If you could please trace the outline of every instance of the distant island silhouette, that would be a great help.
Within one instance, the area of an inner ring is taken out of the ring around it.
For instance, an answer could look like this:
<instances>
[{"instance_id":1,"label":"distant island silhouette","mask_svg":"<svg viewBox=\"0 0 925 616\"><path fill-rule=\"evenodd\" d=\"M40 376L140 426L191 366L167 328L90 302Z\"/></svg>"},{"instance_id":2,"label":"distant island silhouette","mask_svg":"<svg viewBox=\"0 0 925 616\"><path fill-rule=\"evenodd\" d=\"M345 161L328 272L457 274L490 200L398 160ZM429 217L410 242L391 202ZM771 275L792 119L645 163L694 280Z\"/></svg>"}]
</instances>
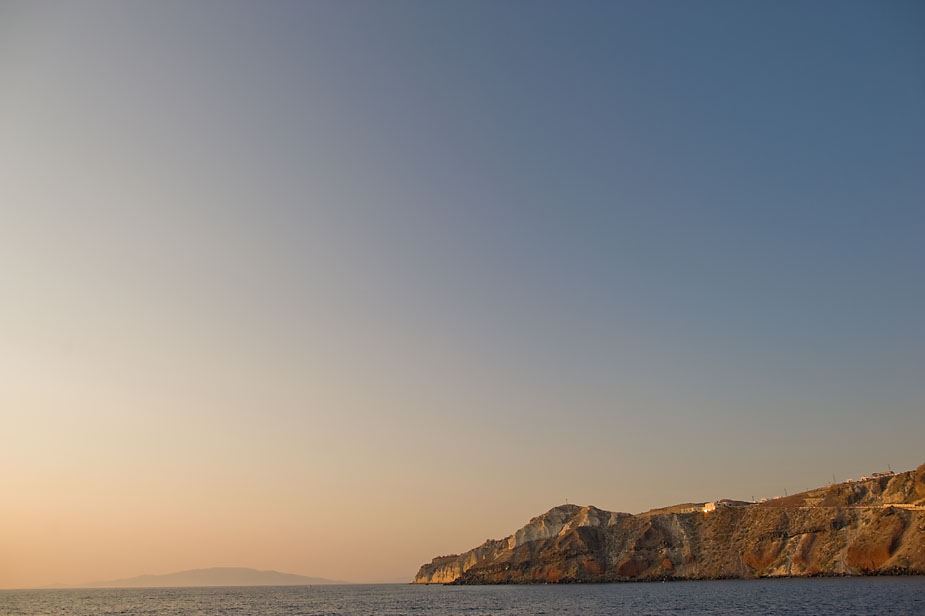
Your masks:
<instances>
[{"instance_id":1,"label":"distant island silhouette","mask_svg":"<svg viewBox=\"0 0 925 616\"><path fill-rule=\"evenodd\" d=\"M59 588L124 588L230 586L295 586L345 584L349 582L300 575L269 570L261 570L239 567L215 567L211 568L188 570L166 574L144 575L121 579L92 582L74 585L54 585Z\"/></svg>"}]
</instances>

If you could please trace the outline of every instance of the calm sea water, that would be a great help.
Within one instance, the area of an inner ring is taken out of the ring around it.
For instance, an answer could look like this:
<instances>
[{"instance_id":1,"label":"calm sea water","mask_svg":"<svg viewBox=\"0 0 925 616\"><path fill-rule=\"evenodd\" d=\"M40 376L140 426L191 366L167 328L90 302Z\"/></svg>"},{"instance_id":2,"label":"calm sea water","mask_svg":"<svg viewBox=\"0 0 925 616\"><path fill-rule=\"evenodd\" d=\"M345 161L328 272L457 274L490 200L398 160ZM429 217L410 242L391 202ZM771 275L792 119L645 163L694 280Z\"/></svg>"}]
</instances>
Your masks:
<instances>
[{"instance_id":1,"label":"calm sea water","mask_svg":"<svg viewBox=\"0 0 925 616\"><path fill-rule=\"evenodd\" d=\"M190 616L221 615L321 615L494 615L498 616L567 615L746 614L895 615L925 614L925 577L896 578L730 581L590 585L448 587L444 586L370 585L302 587L196 588L53 590L0 590L0 612L3 616L176 615Z\"/></svg>"}]
</instances>

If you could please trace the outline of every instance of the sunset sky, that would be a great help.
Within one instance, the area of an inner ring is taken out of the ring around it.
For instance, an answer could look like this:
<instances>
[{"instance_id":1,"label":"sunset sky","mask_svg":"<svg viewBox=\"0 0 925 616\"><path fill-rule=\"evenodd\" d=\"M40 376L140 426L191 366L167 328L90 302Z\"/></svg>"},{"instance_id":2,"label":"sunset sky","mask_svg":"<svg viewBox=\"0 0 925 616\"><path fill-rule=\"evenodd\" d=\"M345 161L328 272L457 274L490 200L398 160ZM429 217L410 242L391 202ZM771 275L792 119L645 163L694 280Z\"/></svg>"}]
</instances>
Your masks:
<instances>
[{"instance_id":1,"label":"sunset sky","mask_svg":"<svg viewBox=\"0 0 925 616\"><path fill-rule=\"evenodd\" d=\"M629 513L685 501L771 497L881 470L914 468L925 457L925 2L407 2L68 2L0 1L0 588L75 583L212 566L244 566L361 582L410 581L421 563L505 535L564 500Z\"/></svg>"}]
</instances>

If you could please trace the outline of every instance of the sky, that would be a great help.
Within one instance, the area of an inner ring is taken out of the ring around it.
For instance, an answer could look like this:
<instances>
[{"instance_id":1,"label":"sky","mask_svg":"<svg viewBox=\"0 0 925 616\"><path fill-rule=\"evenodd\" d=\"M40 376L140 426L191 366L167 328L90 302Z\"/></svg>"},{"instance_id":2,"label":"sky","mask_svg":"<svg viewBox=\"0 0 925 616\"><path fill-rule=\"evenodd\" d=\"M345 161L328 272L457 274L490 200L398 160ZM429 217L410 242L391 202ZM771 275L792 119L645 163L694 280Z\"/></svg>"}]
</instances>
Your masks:
<instances>
[{"instance_id":1,"label":"sky","mask_svg":"<svg viewBox=\"0 0 925 616\"><path fill-rule=\"evenodd\" d=\"M0 588L68 584L211 566L244 566L361 582L404 582L430 559L508 535L533 517L564 501L632 513L680 502L771 497L885 469L908 470L925 461L925 24L922 2L225 2L44 2L0 2Z\"/></svg>"}]
</instances>

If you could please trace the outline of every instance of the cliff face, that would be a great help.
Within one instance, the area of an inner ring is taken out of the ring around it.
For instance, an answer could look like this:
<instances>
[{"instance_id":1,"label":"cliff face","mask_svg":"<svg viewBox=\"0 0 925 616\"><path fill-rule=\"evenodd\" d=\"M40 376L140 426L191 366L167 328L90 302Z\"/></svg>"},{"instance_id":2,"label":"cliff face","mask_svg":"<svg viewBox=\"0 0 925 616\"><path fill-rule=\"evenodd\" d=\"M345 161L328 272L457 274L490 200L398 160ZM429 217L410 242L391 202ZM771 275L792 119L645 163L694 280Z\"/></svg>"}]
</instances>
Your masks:
<instances>
[{"instance_id":1,"label":"cliff face","mask_svg":"<svg viewBox=\"0 0 925 616\"><path fill-rule=\"evenodd\" d=\"M925 464L914 471L857 482L840 484L758 504L722 503L709 513L702 513L703 503L674 507L636 515L608 512L593 507L561 506L531 520L527 525L506 539L489 541L463 554L440 557L422 566L414 581L418 583L456 583L461 584L631 581L636 580L741 578L780 576L861 575L892 573L925 573Z\"/></svg>"},{"instance_id":2,"label":"cliff face","mask_svg":"<svg viewBox=\"0 0 925 616\"><path fill-rule=\"evenodd\" d=\"M607 512L593 507L579 507L575 505L564 505L553 509L546 513L533 519L525 526L512 535L502 540L490 540L478 547L463 554L438 557L428 564L422 566L414 582L429 583L450 583L459 580L464 574L487 563L505 560L506 555L515 553L524 556L530 556L533 548L551 543L557 545L557 539L585 533L590 529L599 529L608 527L625 518L632 518L631 514Z\"/></svg>"}]
</instances>

